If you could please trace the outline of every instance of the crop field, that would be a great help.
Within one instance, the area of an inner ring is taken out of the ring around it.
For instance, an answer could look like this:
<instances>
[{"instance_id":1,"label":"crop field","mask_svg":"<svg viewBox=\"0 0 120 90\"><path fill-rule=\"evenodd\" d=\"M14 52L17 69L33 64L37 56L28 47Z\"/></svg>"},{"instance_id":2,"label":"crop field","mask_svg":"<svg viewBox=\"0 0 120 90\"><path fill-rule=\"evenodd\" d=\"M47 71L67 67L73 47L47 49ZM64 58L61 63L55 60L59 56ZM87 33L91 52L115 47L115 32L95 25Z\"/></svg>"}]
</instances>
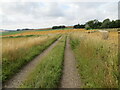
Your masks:
<instances>
[{"instance_id":1,"label":"crop field","mask_svg":"<svg viewBox=\"0 0 120 90\"><path fill-rule=\"evenodd\" d=\"M49 35L54 34L62 34L70 32L77 32L75 31L80 32L78 31L83 32L90 32L85 30L86 29L69 29L65 30L59 29L57 30L45 30L47 31L43 30L45 31L37 30L23 31L7 32L4 32L2 36L0 37L11 37L20 36L33 35L46 35L51 34ZM97 31L95 30L89 30L92 32Z\"/></svg>"},{"instance_id":2,"label":"crop field","mask_svg":"<svg viewBox=\"0 0 120 90\"><path fill-rule=\"evenodd\" d=\"M118 45L119 47L118 40L118 34L117 30L111 30L113 31L108 30L109 32L107 40L103 38L103 33L99 32L99 30L72 29L61 30L57 29L59 30L36 31L32 30L24 32L13 33L11 34L7 32L7 33L2 35L2 40L0 44L2 48L2 59L0 62L2 62L2 77L3 87L6 88L62 88L60 87L68 88L72 86L74 87L72 88L118 88L118 78L119 74L118 69ZM80 81L79 86L77 82L77 81ZM78 76L80 78L75 78L75 76L77 77Z\"/></svg>"}]
</instances>

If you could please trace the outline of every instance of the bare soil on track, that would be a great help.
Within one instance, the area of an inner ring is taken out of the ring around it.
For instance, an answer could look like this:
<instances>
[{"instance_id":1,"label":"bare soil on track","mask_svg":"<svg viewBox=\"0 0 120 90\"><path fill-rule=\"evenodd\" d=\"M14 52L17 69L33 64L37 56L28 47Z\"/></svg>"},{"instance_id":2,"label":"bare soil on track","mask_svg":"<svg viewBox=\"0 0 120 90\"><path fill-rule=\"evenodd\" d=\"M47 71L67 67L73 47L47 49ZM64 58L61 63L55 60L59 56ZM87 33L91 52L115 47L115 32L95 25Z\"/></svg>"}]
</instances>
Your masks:
<instances>
[{"instance_id":1,"label":"bare soil on track","mask_svg":"<svg viewBox=\"0 0 120 90\"><path fill-rule=\"evenodd\" d=\"M78 71L76 67L76 61L73 53L70 45L70 40L67 36L66 46L65 50L64 63L63 73L61 81L60 88L80 88L81 84L80 77L78 73Z\"/></svg>"},{"instance_id":2,"label":"bare soil on track","mask_svg":"<svg viewBox=\"0 0 120 90\"><path fill-rule=\"evenodd\" d=\"M3 85L3 88L19 88L19 87L22 83L27 77L34 69L39 63L42 59L43 58L47 55L58 42L62 37L61 37L50 46L39 55L30 62L19 71L21 72L18 73L9 80Z\"/></svg>"}]
</instances>

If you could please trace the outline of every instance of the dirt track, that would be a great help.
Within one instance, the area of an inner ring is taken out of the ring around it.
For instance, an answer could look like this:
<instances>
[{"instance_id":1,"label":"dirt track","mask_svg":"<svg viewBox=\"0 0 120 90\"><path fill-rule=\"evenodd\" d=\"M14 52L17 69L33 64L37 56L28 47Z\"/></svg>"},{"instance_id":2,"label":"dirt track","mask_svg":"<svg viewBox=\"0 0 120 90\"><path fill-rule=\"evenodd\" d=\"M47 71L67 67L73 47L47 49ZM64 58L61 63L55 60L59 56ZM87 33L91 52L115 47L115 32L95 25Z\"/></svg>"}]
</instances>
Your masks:
<instances>
[{"instance_id":1,"label":"dirt track","mask_svg":"<svg viewBox=\"0 0 120 90\"><path fill-rule=\"evenodd\" d=\"M60 88L80 88L81 82L80 83L80 79L76 66L76 62L75 58L71 49L70 42L69 38L67 38L65 51L64 64L64 68L62 77L61 82Z\"/></svg>"},{"instance_id":2,"label":"dirt track","mask_svg":"<svg viewBox=\"0 0 120 90\"><path fill-rule=\"evenodd\" d=\"M69 38L67 38L65 51L64 62L64 66L62 78L60 84L60 88L80 88L81 84L80 78L76 67L76 61L74 55L70 46L70 42ZM19 87L22 83L27 77L35 67L36 66L40 63L37 62L40 62L44 56L46 56L51 50L58 42L61 38L60 38L55 42L48 48L34 59L21 69L21 71L14 76L13 77L12 79L11 79L2 86L5 88L19 88Z\"/></svg>"},{"instance_id":3,"label":"dirt track","mask_svg":"<svg viewBox=\"0 0 120 90\"><path fill-rule=\"evenodd\" d=\"M58 42L61 38L61 37L49 47L43 52L34 59L21 69L21 71L14 76L13 77L12 79L11 79L2 86L5 88L18 88L26 78L31 72L32 71L34 70L32 69L36 68L34 67L38 65L36 64L40 64L39 63L42 59L42 58L48 54L49 51L50 53L50 51Z\"/></svg>"}]
</instances>

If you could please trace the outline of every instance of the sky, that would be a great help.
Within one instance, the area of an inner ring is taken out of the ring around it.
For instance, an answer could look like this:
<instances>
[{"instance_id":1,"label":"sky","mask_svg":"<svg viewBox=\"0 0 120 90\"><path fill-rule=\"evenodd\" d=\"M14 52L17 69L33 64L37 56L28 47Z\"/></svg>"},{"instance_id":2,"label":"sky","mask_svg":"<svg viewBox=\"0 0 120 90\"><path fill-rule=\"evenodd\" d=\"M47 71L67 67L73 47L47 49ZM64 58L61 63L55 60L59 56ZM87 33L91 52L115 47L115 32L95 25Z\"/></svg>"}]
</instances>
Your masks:
<instances>
[{"instance_id":1,"label":"sky","mask_svg":"<svg viewBox=\"0 0 120 90\"><path fill-rule=\"evenodd\" d=\"M60 0L53 1L55 0L49 1L45 0L45 1L38 0L30 1L32 0L27 1L21 0L21 2L16 0L11 1L7 0L3 0L5 1L0 2L0 29L15 30L15 29L32 28L34 29L51 27L57 25L64 25L69 26L77 24L83 24L90 20L98 19L99 21L103 21L104 19L109 18L112 20L114 20L118 19L118 1L120 0L115 0L114 2L111 0L106 0L99 2L94 0L92 1L85 0L84 2L79 0L69 0L63 1L65 0L60 1Z\"/></svg>"}]
</instances>

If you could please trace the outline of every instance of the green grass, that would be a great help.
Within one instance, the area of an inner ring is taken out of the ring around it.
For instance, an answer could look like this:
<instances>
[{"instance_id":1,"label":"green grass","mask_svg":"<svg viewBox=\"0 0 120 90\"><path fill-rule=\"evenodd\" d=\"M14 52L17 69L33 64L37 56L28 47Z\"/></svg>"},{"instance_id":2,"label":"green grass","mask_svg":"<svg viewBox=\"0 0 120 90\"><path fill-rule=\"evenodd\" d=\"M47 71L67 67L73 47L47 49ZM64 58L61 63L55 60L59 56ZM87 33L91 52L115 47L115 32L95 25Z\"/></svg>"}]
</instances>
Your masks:
<instances>
[{"instance_id":1,"label":"green grass","mask_svg":"<svg viewBox=\"0 0 120 90\"><path fill-rule=\"evenodd\" d=\"M56 41L59 36L59 35L53 38L51 38L43 42L39 45L33 46L33 47L26 50L25 51L23 47L23 49L21 48L20 48L18 53L17 51L15 52L19 54L22 55L17 58L15 59L17 60L11 60L10 58L6 58L5 55L3 55L2 60L2 81L4 82L10 78L12 77L10 76L12 76L16 73L26 64L34 58L49 46L54 42Z\"/></svg>"},{"instance_id":2,"label":"green grass","mask_svg":"<svg viewBox=\"0 0 120 90\"><path fill-rule=\"evenodd\" d=\"M34 70L28 77L20 87L25 88L57 88L60 81L60 80L62 73L63 63L64 57L65 41L66 37L63 37L58 43L48 54L48 55L43 58L38 65L39 66L36 66Z\"/></svg>"},{"instance_id":3,"label":"green grass","mask_svg":"<svg viewBox=\"0 0 120 90\"><path fill-rule=\"evenodd\" d=\"M81 79L83 83L83 86L81 87L88 88L117 88L118 86L118 64L117 51L113 51L117 49L110 50L112 49L109 48L113 48L106 43L101 41L96 41L92 39L90 39L88 40L82 37L83 38L75 38L75 36L71 36L71 45L73 50L75 54L76 59L78 63L77 67L81 76Z\"/></svg>"},{"instance_id":4,"label":"green grass","mask_svg":"<svg viewBox=\"0 0 120 90\"><path fill-rule=\"evenodd\" d=\"M10 31L8 32L2 32L2 34L0 34L1 35L11 35L20 33L29 32L27 31ZM31 29L31 31L32 31L32 30Z\"/></svg>"}]
</instances>

